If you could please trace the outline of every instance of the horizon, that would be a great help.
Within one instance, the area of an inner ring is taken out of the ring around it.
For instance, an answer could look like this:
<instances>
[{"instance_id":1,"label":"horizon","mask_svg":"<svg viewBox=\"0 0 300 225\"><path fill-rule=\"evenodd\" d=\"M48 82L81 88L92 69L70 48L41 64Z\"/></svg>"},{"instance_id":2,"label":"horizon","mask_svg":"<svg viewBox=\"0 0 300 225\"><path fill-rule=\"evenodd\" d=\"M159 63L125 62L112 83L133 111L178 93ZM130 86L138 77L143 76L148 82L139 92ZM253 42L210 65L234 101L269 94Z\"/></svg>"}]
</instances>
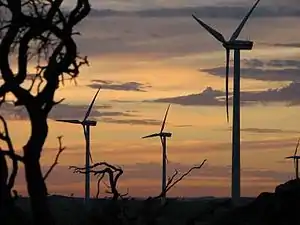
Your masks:
<instances>
[{"instance_id":1,"label":"horizon","mask_svg":"<svg viewBox=\"0 0 300 225\"><path fill-rule=\"evenodd\" d=\"M168 175L178 168L182 173L207 158L207 162L199 171L195 170L175 187L168 195L174 197L182 196L187 197L205 196L226 197L230 196L231 175L231 136L232 108L230 103L230 123L226 123L226 112L224 98L225 76L225 52L221 45L216 41L190 17L186 16L190 11L180 10L191 7L196 9L196 15L200 18L204 7L209 6L203 20L222 33L227 39L232 33L253 2L243 0L229 0L172 2L156 1L146 4L135 0L124 2L106 0L100 4L91 0L92 7L97 10L78 26L81 36L77 37L78 49L83 56L87 54L91 65L82 69L78 79L78 86L68 82L57 91L55 99L66 98L62 103L54 108L49 118L49 133L41 161L45 172L51 164L57 152L57 143L56 136L63 135L63 143L67 148L62 154L57 165L47 180L48 192L52 194L83 196L84 188L84 176L72 173L67 167L71 165L83 166L84 162L84 137L80 126L57 123L53 119L82 119L86 109L99 86L102 86L90 117L98 120L97 126L91 129L91 151L94 162L106 161L123 167L124 173L119 182L121 193L129 189L129 195L135 197L146 196L154 196L159 193L161 186L161 146L158 139L142 140L142 136L159 131L166 108L171 103L165 131L174 133L168 141ZM241 196L256 196L263 191L274 191L276 185L294 177L292 161L284 158L293 153L300 135L299 123L297 119L300 103L300 63L299 16L300 8L295 0L290 0L285 2L266 0L260 2L242 31L240 38L254 41L253 51L241 51ZM24 109L11 107L7 104L1 107L0 112L8 120L8 124L13 141L19 153L29 133L29 124ZM16 181L16 189L23 195L27 195L22 165L21 169ZM127 14L102 13L104 9L127 11ZM95 195L96 182L92 175L91 197ZM284 4L284 13L274 10ZM232 90L232 69L230 75L230 93ZM105 194L102 187L101 198ZM67 7L72 1L66 1Z\"/></svg>"}]
</instances>

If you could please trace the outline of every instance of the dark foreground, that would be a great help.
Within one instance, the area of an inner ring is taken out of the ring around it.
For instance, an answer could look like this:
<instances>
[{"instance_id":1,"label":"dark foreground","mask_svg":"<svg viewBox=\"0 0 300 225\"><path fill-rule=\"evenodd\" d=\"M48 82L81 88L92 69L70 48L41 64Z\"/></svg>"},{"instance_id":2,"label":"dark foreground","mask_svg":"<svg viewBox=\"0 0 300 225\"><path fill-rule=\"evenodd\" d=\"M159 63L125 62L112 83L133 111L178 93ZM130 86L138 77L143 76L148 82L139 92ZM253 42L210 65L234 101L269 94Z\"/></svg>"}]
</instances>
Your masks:
<instances>
[{"instance_id":1,"label":"dark foreground","mask_svg":"<svg viewBox=\"0 0 300 225\"><path fill-rule=\"evenodd\" d=\"M218 225L300 225L300 219L296 216L300 211L300 180L291 180L284 184L278 185L273 193L262 193L256 198L242 198L240 205L234 207L231 203L230 199L222 198L204 198L184 200L180 199L169 199L163 207L159 200L141 200L129 199L114 201L107 199L95 199L91 201L90 209L86 210L83 204L83 200L79 198L75 198L60 196L50 196L49 200L53 214L54 215L58 225L123 225L127 224L152 225L182 225L203 224ZM27 198L19 198L16 203L24 212L22 216L22 224L29 224L29 202Z\"/></svg>"}]
</instances>

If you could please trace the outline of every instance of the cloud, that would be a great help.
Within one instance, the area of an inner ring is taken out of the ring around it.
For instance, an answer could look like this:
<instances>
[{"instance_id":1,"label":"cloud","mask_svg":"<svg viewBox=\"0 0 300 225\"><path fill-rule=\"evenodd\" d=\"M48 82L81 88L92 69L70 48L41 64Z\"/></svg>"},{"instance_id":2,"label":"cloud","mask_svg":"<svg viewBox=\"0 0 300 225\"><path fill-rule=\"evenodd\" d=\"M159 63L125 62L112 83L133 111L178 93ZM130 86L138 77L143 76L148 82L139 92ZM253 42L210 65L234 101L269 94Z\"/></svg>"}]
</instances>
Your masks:
<instances>
[{"instance_id":1,"label":"cloud","mask_svg":"<svg viewBox=\"0 0 300 225\"><path fill-rule=\"evenodd\" d=\"M268 44L270 45L278 47L289 47L296 48L300 48L300 43L276 43L272 44Z\"/></svg>"},{"instance_id":2,"label":"cloud","mask_svg":"<svg viewBox=\"0 0 300 225\"><path fill-rule=\"evenodd\" d=\"M146 85L138 82L128 82L122 83L113 81L103 80L92 80L93 84L88 85L89 87L97 89L100 87L103 89L106 89L120 91L131 91L142 92L146 92L145 88L149 88L151 87L150 85Z\"/></svg>"},{"instance_id":3,"label":"cloud","mask_svg":"<svg viewBox=\"0 0 300 225\"><path fill-rule=\"evenodd\" d=\"M154 125L155 126L163 124L161 120L149 119L118 119L106 117L106 118L101 119L102 122L107 123L123 124L136 125L145 125L150 126ZM190 127L193 125L184 124L182 125L173 125L173 126L182 128L186 127ZM168 124L170 124L169 122Z\"/></svg>"},{"instance_id":4,"label":"cloud","mask_svg":"<svg viewBox=\"0 0 300 225\"><path fill-rule=\"evenodd\" d=\"M224 92L216 90L215 90L211 87L207 87L205 90L198 94L194 94L182 96L166 98L161 98L153 100L145 100L145 102L160 102L171 103L176 104L189 106L190 105L212 106L223 106L224 104L225 103L217 99L217 97L223 96Z\"/></svg>"},{"instance_id":5,"label":"cloud","mask_svg":"<svg viewBox=\"0 0 300 225\"><path fill-rule=\"evenodd\" d=\"M114 17L118 16L123 17L185 17L190 17L194 13L201 15L201 18L230 18L239 19L243 18L248 11L250 6L235 6L198 6L194 7L166 8L159 8L130 11L112 10L113 9L98 10L94 9L90 14L91 17ZM275 5L276 6L263 6L257 7L252 16L253 17L299 17L300 13L299 7L283 6L279 7Z\"/></svg>"},{"instance_id":6,"label":"cloud","mask_svg":"<svg viewBox=\"0 0 300 225\"><path fill-rule=\"evenodd\" d=\"M168 103L177 104L185 106L224 106L225 104L225 100L224 102L225 96L225 92L218 90L216 90L211 87L208 87L198 94L193 94L181 96L177 96L168 98L162 98L151 100L146 100L143 102L151 102ZM252 104L251 102L241 101L241 105ZM228 104L232 106L232 101L230 95ZM228 94L231 95L231 93Z\"/></svg>"},{"instance_id":7,"label":"cloud","mask_svg":"<svg viewBox=\"0 0 300 225\"><path fill-rule=\"evenodd\" d=\"M299 81L300 83L300 69L293 68L273 69L251 68L241 68L240 72L242 80L243 79L249 79L265 81ZM215 67L217 68L204 69L200 71L208 73L212 75L220 77L225 78L225 67ZM233 71L233 67L231 67L229 71Z\"/></svg>"},{"instance_id":8,"label":"cloud","mask_svg":"<svg viewBox=\"0 0 300 225\"><path fill-rule=\"evenodd\" d=\"M264 91L253 91L249 92L245 91L241 91L240 96L242 106L248 105L252 105L256 103L268 104L269 103L283 103L287 106L293 106L300 105L300 83L296 82L293 82L288 85L280 88L269 89ZM224 106L225 104L224 100L225 92L219 90L215 90L211 87L207 87L206 89L198 94L192 94L183 96L179 96L167 98L162 98L151 100L145 100L145 102L160 102L176 104L187 106L191 105L196 106ZM229 95L229 105L232 105L232 97L230 92Z\"/></svg>"},{"instance_id":9,"label":"cloud","mask_svg":"<svg viewBox=\"0 0 300 225\"><path fill-rule=\"evenodd\" d=\"M265 91L247 92L241 92L241 100L245 102L259 102L264 103L279 102L283 102L287 103L288 106L299 105L300 103L300 83L293 82L288 85L284 87L276 89L269 89Z\"/></svg>"},{"instance_id":10,"label":"cloud","mask_svg":"<svg viewBox=\"0 0 300 225\"><path fill-rule=\"evenodd\" d=\"M280 129L264 128L243 128L242 127L241 132L244 132L258 134L282 134L280 133L289 134L298 134L300 133L300 129L299 131L295 130L288 130ZM228 130L232 130L232 128L228 128L230 129L225 129Z\"/></svg>"},{"instance_id":11,"label":"cloud","mask_svg":"<svg viewBox=\"0 0 300 225\"><path fill-rule=\"evenodd\" d=\"M267 81L295 81L300 82L300 60L277 60L279 59L274 60L264 61L257 59L247 59L242 61L241 76L242 78L258 80ZM220 67L199 70L202 72L205 72L215 76L225 78L225 66ZM230 70L233 71L233 67L231 67Z\"/></svg>"},{"instance_id":12,"label":"cloud","mask_svg":"<svg viewBox=\"0 0 300 225\"><path fill-rule=\"evenodd\" d=\"M100 121L107 123L123 124L138 125L160 125L161 123L161 121L152 119L130 119L126 120L122 119L106 118L104 118Z\"/></svg>"},{"instance_id":13,"label":"cloud","mask_svg":"<svg viewBox=\"0 0 300 225\"><path fill-rule=\"evenodd\" d=\"M61 103L61 104L55 106L50 113L48 118L51 119L83 119L84 116L88 107L88 105L70 105ZM5 119L12 120L26 120L29 118L25 108L23 107L16 107L12 104L7 102L2 104L0 108L0 114L4 116ZM101 105L99 106L94 106L90 114L90 118L101 117L124 116L133 116L132 114L127 112L109 111L101 111L105 109L111 109L111 105ZM98 111L100 109L102 110L100 111Z\"/></svg>"}]
</instances>

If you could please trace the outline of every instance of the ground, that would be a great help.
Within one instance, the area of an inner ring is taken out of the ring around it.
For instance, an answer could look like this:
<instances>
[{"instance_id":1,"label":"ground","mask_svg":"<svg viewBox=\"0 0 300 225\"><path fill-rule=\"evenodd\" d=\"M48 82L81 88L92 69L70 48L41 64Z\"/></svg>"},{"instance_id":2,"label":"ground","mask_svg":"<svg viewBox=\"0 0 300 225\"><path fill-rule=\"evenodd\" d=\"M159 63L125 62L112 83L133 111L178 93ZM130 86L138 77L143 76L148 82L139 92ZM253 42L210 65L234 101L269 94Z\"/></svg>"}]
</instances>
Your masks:
<instances>
[{"instance_id":1,"label":"ground","mask_svg":"<svg viewBox=\"0 0 300 225\"><path fill-rule=\"evenodd\" d=\"M157 216L161 222L157 224L187 224L187 221L192 221L193 218L197 221L205 222L212 214L226 212L231 208L229 199L225 198L216 198L210 197L208 198L182 199L177 199L173 198L168 200L168 204L162 209L156 210L161 206L159 201L154 202L152 206L145 206L145 200L140 200L130 199L120 202L126 209L130 217L137 215L146 215L150 217L156 213L162 212ZM49 198L51 209L58 225L73 225L84 224L86 217L83 198L79 198L60 196L50 196ZM90 204L91 208L91 212L88 217L92 220L103 221L103 217L98 216L103 212L103 208L108 208L107 205L112 201L108 199L92 199ZM21 198L17 200L17 205L27 212L29 212L29 198ZM242 205L251 202L254 198L242 198ZM105 215L111 213L105 211ZM91 224L99 224L98 222L94 222Z\"/></svg>"}]
</instances>

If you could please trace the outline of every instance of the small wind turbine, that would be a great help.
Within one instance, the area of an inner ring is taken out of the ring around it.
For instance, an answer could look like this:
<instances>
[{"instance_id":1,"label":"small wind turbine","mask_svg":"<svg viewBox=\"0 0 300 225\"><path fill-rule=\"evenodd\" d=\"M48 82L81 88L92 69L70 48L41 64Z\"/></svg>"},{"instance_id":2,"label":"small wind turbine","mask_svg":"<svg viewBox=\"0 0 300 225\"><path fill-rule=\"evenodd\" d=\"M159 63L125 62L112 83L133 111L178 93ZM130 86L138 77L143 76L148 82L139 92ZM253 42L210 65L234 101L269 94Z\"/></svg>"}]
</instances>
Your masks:
<instances>
[{"instance_id":1,"label":"small wind turbine","mask_svg":"<svg viewBox=\"0 0 300 225\"><path fill-rule=\"evenodd\" d=\"M92 163L92 159L90 151L90 126L96 126L97 122L97 121L92 120L88 120L88 119L97 96L101 88L101 86L97 91L90 105L89 106L84 118L82 121L78 120L65 120L61 119L55 121L62 122L75 124L79 124L83 126L84 135L86 143L85 166L86 170L85 177L85 203L87 206L90 198L90 172L89 174L90 166L90 160Z\"/></svg>"},{"instance_id":2,"label":"small wind turbine","mask_svg":"<svg viewBox=\"0 0 300 225\"><path fill-rule=\"evenodd\" d=\"M233 120L232 149L232 187L231 193L233 202L237 202L240 197L240 50L252 50L253 46L253 42L244 40L237 40L237 39L245 24L260 0L257 0L251 9L245 17L232 35L230 39L226 41L223 35L202 21L194 15L192 15L195 20L213 36L219 41L221 42L223 46L226 50L226 106L227 122L229 122L228 96L228 83L230 52L230 50L234 49L234 80L233 103Z\"/></svg>"},{"instance_id":3,"label":"small wind turbine","mask_svg":"<svg viewBox=\"0 0 300 225\"><path fill-rule=\"evenodd\" d=\"M294 164L296 179L299 179L299 162L300 156L298 155L297 154L298 149L299 145L300 139L298 139L298 142L293 156L289 156L285 158L288 159L293 159L294 163Z\"/></svg>"},{"instance_id":4,"label":"small wind turbine","mask_svg":"<svg viewBox=\"0 0 300 225\"><path fill-rule=\"evenodd\" d=\"M164 117L162 124L161 129L159 133L155 133L147 136L142 137L143 139L148 138L156 137L160 137L163 152L162 153L162 191L163 195L162 197L162 201L164 201L166 197L166 192L165 194L166 188L166 172L167 154L167 138L172 136L172 133L166 132L164 132L165 125L169 109L170 108L170 104L169 104Z\"/></svg>"}]
</instances>

